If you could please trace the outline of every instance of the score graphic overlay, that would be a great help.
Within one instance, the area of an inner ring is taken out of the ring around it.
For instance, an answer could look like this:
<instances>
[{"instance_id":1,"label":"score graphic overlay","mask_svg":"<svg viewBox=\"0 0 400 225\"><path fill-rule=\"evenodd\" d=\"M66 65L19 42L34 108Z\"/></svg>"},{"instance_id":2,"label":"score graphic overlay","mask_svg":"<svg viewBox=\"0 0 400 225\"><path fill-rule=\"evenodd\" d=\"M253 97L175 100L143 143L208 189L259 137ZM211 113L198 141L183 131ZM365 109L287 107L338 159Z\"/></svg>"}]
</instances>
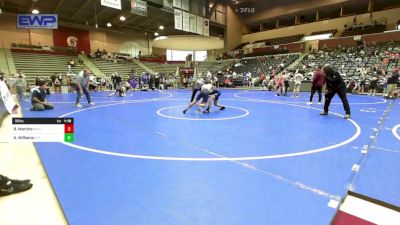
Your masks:
<instances>
[{"instance_id":1,"label":"score graphic overlay","mask_svg":"<svg viewBox=\"0 0 400 225\"><path fill-rule=\"evenodd\" d=\"M74 118L12 118L12 128L11 141L41 142L67 142L71 143L74 142Z\"/></svg>"}]
</instances>

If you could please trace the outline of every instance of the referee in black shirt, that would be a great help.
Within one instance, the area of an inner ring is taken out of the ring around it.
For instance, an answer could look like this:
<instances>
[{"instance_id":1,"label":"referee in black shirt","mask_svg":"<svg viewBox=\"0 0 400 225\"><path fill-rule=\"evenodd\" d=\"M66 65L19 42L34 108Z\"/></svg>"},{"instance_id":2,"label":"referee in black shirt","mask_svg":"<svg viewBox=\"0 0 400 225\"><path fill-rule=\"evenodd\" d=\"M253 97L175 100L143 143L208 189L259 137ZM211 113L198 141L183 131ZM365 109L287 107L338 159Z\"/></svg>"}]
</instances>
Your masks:
<instances>
[{"instance_id":1,"label":"referee in black shirt","mask_svg":"<svg viewBox=\"0 0 400 225\"><path fill-rule=\"evenodd\" d=\"M343 104L344 109L346 113L344 117L345 119L349 119L351 116L350 107L347 99L346 92L346 86L342 78L338 72L333 69L331 65L327 64L323 67L323 70L326 75L326 87L327 91L325 95L325 98L324 111L321 112L320 115L328 115L329 107L331 101L335 94L338 94Z\"/></svg>"}]
</instances>

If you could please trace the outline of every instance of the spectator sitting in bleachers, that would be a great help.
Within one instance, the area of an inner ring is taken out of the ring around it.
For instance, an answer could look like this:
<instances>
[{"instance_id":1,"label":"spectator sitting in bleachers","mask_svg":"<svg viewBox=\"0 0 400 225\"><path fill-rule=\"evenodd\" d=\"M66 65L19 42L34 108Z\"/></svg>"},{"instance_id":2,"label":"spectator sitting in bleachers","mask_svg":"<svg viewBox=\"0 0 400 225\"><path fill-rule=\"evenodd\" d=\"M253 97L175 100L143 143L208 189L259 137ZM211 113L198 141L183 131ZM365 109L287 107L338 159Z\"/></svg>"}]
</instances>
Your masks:
<instances>
[{"instance_id":1,"label":"spectator sitting in bleachers","mask_svg":"<svg viewBox=\"0 0 400 225\"><path fill-rule=\"evenodd\" d=\"M75 67L76 65L76 64L74 59L70 59L68 65L71 67ZM70 68L69 67L69 69L70 69Z\"/></svg>"},{"instance_id":2,"label":"spectator sitting in bleachers","mask_svg":"<svg viewBox=\"0 0 400 225\"><path fill-rule=\"evenodd\" d=\"M95 53L95 58L101 58L102 54L102 53L98 48Z\"/></svg>"}]
</instances>

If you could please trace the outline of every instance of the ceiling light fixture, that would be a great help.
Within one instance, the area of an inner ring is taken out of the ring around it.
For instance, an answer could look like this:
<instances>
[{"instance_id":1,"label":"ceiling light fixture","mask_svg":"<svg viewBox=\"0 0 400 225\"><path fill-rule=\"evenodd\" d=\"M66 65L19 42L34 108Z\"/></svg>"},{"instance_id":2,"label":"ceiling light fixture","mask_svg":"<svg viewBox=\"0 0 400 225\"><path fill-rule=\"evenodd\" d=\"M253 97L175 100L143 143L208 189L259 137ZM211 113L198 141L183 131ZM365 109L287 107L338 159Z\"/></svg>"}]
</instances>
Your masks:
<instances>
[{"instance_id":1,"label":"ceiling light fixture","mask_svg":"<svg viewBox=\"0 0 400 225\"><path fill-rule=\"evenodd\" d=\"M160 35L158 34L160 33L156 32L154 34L156 37Z\"/></svg>"},{"instance_id":2,"label":"ceiling light fixture","mask_svg":"<svg viewBox=\"0 0 400 225\"><path fill-rule=\"evenodd\" d=\"M98 28L98 24L96 22L95 26L96 30Z\"/></svg>"},{"instance_id":3,"label":"ceiling light fixture","mask_svg":"<svg viewBox=\"0 0 400 225\"><path fill-rule=\"evenodd\" d=\"M158 37L157 37L153 40L157 41L166 39L169 37L164 36L160 36Z\"/></svg>"},{"instance_id":4,"label":"ceiling light fixture","mask_svg":"<svg viewBox=\"0 0 400 225\"><path fill-rule=\"evenodd\" d=\"M107 27L112 27L112 25L109 21L107 24Z\"/></svg>"},{"instance_id":5,"label":"ceiling light fixture","mask_svg":"<svg viewBox=\"0 0 400 225\"><path fill-rule=\"evenodd\" d=\"M305 36L304 39L305 41L316 40L322 40L331 38L333 35L332 33L328 33L326 34L315 35L309 36Z\"/></svg>"},{"instance_id":6,"label":"ceiling light fixture","mask_svg":"<svg viewBox=\"0 0 400 225\"><path fill-rule=\"evenodd\" d=\"M120 16L120 19L121 21L125 21L126 19L124 16Z\"/></svg>"},{"instance_id":7,"label":"ceiling light fixture","mask_svg":"<svg viewBox=\"0 0 400 225\"><path fill-rule=\"evenodd\" d=\"M164 26L162 25L160 25L159 28L160 30L164 30Z\"/></svg>"},{"instance_id":8,"label":"ceiling light fixture","mask_svg":"<svg viewBox=\"0 0 400 225\"><path fill-rule=\"evenodd\" d=\"M32 14L39 14L39 11L37 9L33 9L32 12Z\"/></svg>"}]
</instances>

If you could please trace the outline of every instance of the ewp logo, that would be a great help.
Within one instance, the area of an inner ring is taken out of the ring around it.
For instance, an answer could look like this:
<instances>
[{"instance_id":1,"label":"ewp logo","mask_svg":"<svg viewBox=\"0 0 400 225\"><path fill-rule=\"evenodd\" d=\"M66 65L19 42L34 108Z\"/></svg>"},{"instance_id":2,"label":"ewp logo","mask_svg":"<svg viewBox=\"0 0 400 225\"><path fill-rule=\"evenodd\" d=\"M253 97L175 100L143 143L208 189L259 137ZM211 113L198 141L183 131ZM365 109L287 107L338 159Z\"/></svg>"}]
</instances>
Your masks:
<instances>
[{"instance_id":1,"label":"ewp logo","mask_svg":"<svg viewBox=\"0 0 400 225\"><path fill-rule=\"evenodd\" d=\"M42 14L38 15L32 14L18 14L17 17L17 28L20 29L58 29L58 15L56 14Z\"/></svg>"}]
</instances>

